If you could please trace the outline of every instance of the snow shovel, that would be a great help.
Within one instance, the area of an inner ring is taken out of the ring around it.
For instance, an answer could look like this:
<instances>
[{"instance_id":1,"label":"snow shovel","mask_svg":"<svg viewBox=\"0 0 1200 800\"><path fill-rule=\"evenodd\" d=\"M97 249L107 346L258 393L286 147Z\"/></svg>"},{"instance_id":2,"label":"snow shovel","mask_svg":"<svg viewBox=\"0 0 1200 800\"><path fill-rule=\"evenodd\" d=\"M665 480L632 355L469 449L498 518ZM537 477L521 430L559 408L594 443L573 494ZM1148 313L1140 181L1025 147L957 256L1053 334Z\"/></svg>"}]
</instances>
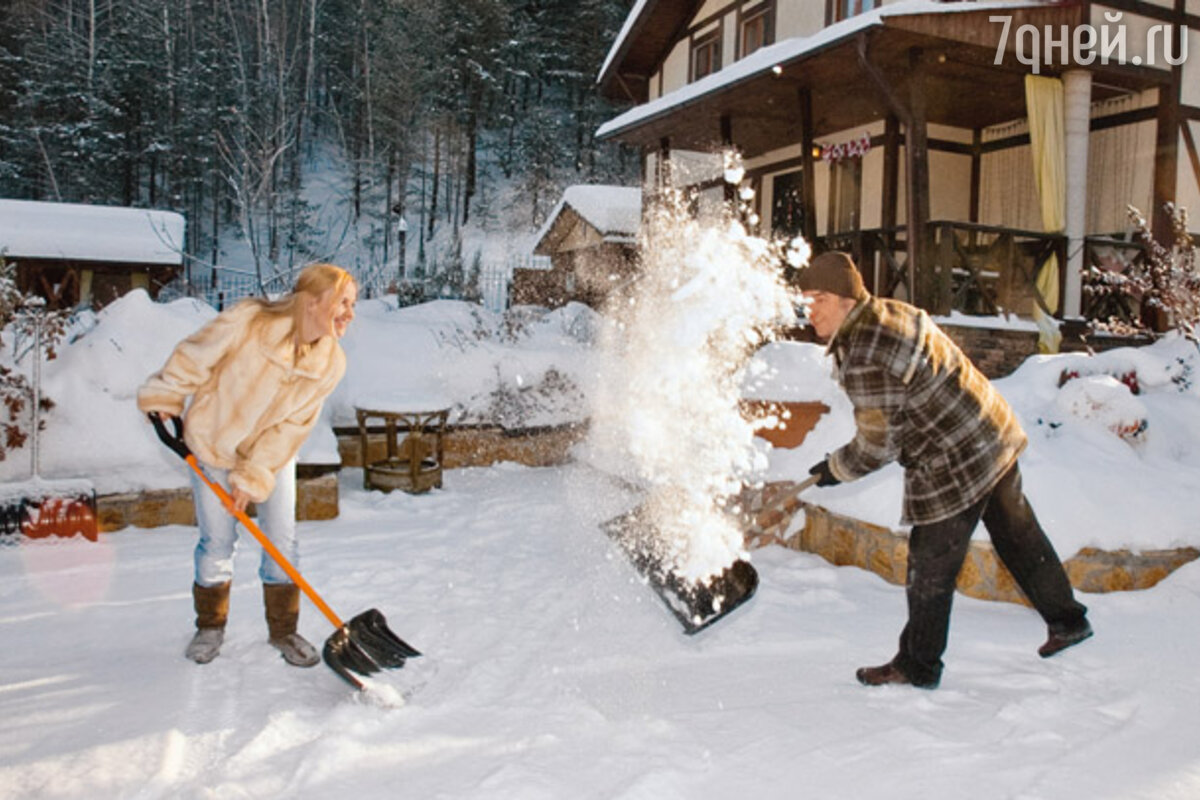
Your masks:
<instances>
[{"instance_id":1,"label":"snow shovel","mask_svg":"<svg viewBox=\"0 0 1200 800\"><path fill-rule=\"evenodd\" d=\"M370 609L357 615L348 622L343 622L245 512L235 510L232 497L222 486L208 477L184 441L182 419L171 416L175 434L169 433L160 417L152 412L149 416L161 441L184 459L209 488L220 498L225 506L254 537L263 548L284 570L291 579L308 597L337 630L324 643L323 660L340 677L360 691L366 687L353 673L366 676L384 669L403 667L407 658L421 656L420 652L399 638L389 628L383 614L376 609Z\"/></svg>"},{"instance_id":2,"label":"snow shovel","mask_svg":"<svg viewBox=\"0 0 1200 800\"><path fill-rule=\"evenodd\" d=\"M691 582L683 579L663 560L655 545L657 531L652 522L644 517L641 507L601 524L602 529L621 549L639 574L655 591L683 627L685 634L692 635L710 626L746 602L753 596L758 584L758 573L746 560L738 559L716 576L705 581Z\"/></svg>"},{"instance_id":3,"label":"snow shovel","mask_svg":"<svg viewBox=\"0 0 1200 800\"><path fill-rule=\"evenodd\" d=\"M618 544L641 576L649 583L683 627L685 634L692 635L712 625L752 598L758 586L758 574L750 563L742 559L736 560L718 575L703 582L690 582L682 579L662 560L653 544L657 533L653 524L644 518L640 507L604 523L602 527L608 536ZM796 485L792 492L798 494L816 483L819 477L813 476Z\"/></svg>"}]
</instances>

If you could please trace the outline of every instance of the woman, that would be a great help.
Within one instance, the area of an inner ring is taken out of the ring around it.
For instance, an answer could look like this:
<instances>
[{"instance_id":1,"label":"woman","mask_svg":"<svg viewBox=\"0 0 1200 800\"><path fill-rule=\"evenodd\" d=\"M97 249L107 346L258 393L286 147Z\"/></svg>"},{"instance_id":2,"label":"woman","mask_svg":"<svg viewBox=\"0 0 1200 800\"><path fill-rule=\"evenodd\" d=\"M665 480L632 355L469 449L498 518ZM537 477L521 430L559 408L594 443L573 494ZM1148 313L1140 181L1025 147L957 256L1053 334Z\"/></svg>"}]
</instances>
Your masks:
<instances>
[{"instance_id":1,"label":"woman","mask_svg":"<svg viewBox=\"0 0 1200 800\"><path fill-rule=\"evenodd\" d=\"M248 298L221 314L177 346L163 368L138 389L138 409L165 418L185 415L184 439L212 479L228 486L236 508L243 511L251 501L256 504L259 526L290 562L299 562L295 530L295 456L318 418L323 404L345 373L345 356L338 342L353 319L358 286L346 270L329 264L313 264L301 271L293 292L276 301ZM200 536L195 552L194 600L197 630L185 654L200 664L211 662L219 653L227 617L237 532L236 521L216 495L193 473L192 486ZM314 647L296 632L299 610L299 589L265 551L259 566L270 641L293 666L314 666L320 659Z\"/></svg>"}]
</instances>

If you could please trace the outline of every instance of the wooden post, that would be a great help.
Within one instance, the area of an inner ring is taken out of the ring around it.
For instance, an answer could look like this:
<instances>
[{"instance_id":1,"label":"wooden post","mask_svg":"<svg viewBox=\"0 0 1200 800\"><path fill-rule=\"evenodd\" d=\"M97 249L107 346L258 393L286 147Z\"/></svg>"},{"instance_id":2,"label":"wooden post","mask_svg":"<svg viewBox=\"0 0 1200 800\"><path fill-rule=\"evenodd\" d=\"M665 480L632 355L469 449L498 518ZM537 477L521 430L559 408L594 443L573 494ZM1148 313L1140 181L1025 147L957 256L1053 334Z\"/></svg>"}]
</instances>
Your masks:
<instances>
[{"instance_id":1,"label":"wooden post","mask_svg":"<svg viewBox=\"0 0 1200 800\"><path fill-rule=\"evenodd\" d=\"M916 289L917 270L925 265L927 225L929 218L929 175L928 171L924 84L920 71L920 50L910 51L911 77L909 105L903 103L885 78L871 62L867 53L867 32L861 32L856 39L859 64L897 117L904 123L905 127L907 236L907 279L911 303L921 305L921 292Z\"/></svg>"},{"instance_id":2,"label":"wooden post","mask_svg":"<svg viewBox=\"0 0 1200 800\"><path fill-rule=\"evenodd\" d=\"M802 122L801 135L802 158L803 236L810 244L815 242L817 235L816 208L816 197L813 152L815 144L811 89L801 88L798 94Z\"/></svg>"},{"instance_id":3,"label":"wooden post","mask_svg":"<svg viewBox=\"0 0 1200 800\"><path fill-rule=\"evenodd\" d=\"M910 53L910 125L906 135L906 147L910 201L910 217L908 221L910 262L908 266L910 281L916 282L918 271L923 273L923 285L933 276L928 274L930 267L925 256L927 249L927 230L930 219L930 189L926 111L926 85L924 72L921 65L921 50L914 48ZM928 291L918 290L914 299L916 305L926 307Z\"/></svg>"},{"instance_id":4,"label":"wooden post","mask_svg":"<svg viewBox=\"0 0 1200 800\"><path fill-rule=\"evenodd\" d=\"M971 177L969 219L972 223L979 223L980 207L981 160L982 154L982 136L981 129L975 128L973 132L971 156Z\"/></svg>"},{"instance_id":5,"label":"wooden post","mask_svg":"<svg viewBox=\"0 0 1200 800\"><path fill-rule=\"evenodd\" d=\"M885 230L894 228L897 223L898 183L899 171L900 123L895 114L888 114L885 121L884 142L884 163L882 181L882 196L881 225Z\"/></svg>"},{"instance_id":6,"label":"wooden post","mask_svg":"<svg viewBox=\"0 0 1200 800\"><path fill-rule=\"evenodd\" d=\"M953 268L955 257L955 232L952 224L947 223L939 226L937 232L937 275L931 275L929 283L931 290L927 309L941 315L948 315L953 305Z\"/></svg>"},{"instance_id":7,"label":"wooden post","mask_svg":"<svg viewBox=\"0 0 1200 800\"><path fill-rule=\"evenodd\" d=\"M719 119L722 147L725 152L734 149L732 133L732 124L731 117L727 114L722 114ZM738 192L738 187L723 180L722 183L725 203L736 216Z\"/></svg>"},{"instance_id":8,"label":"wooden post","mask_svg":"<svg viewBox=\"0 0 1200 800\"><path fill-rule=\"evenodd\" d=\"M1165 211L1164 204L1174 201L1176 194L1179 131L1181 122L1180 99L1182 76L1182 65L1172 66L1170 79L1167 84L1160 86L1157 110L1153 192L1153 208L1150 217L1153 237L1162 245L1169 247L1173 240L1171 216ZM1180 26L1172 25L1169 30L1172 36L1179 37L1181 33ZM1183 46L1177 37L1172 52L1180 53Z\"/></svg>"},{"instance_id":9,"label":"wooden post","mask_svg":"<svg viewBox=\"0 0 1200 800\"><path fill-rule=\"evenodd\" d=\"M659 144L657 170L657 188L660 193L673 184L672 177L670 173L670 145L668 137L662 137Z\"/></svg>"}]
</instances>

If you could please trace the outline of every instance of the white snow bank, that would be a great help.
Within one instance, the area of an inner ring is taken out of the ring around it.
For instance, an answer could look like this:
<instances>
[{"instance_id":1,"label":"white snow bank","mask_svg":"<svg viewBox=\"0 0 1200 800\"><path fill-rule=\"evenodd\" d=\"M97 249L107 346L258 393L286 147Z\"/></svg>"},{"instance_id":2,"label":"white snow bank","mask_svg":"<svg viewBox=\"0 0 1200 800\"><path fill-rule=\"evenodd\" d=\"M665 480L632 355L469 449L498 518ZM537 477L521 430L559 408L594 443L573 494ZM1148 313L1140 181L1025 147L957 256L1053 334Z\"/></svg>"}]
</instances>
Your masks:
<instances>
[{"instance_id":1,"label":"white snow bank","mask_svg":"<svg viewBox=\"0 0 1200 800\"><path fill-rule=\"evenodd\" d=\"M1030 439L1020 461L1025 489L1044 527L1065 559L1083 547L1142 550L1200 545L1200 530L1194 521L1200 517L1200 385L1196 380L1200 357L1194 344L1173 335L1145 348L1118 348L1094 356L1071 354L1031 357L1013 374L994 383L1013 407ZM813 344L777 343L763 357L783 370L797 364L809 385L786 386L787 400L820 400L832 406L800 448L771 452L770 479L803 480L809 467L854 436L852 407L830 374L823 378L812 362L826 359L823 348ZM804 499L871 523L898 528L903 487L901 469L893 464L857 482L807 492ZM981 524L975 537L987 536Z\"/></svg>"},{"instance_id":2,"label":"white snow bank","mask_svg":"<svg viewBox=\"0 0 1200 800\"><path fill-rule=\"evenodd\" d=\"M354 426L354 406L386 402L411 404L434 403L428 410L452 405L454 420L469 422L497 422L514 427L564 424L588 417L582 386L589 380L590 341L600 323L593 311L577 303L550 313L526 309L524 315L500 316L473 304L443 300L397 310L393 297L359 302L357 318L342 341L348 357L347 375L326 404L325 416L301 452L302 463L337 463L338 457L332 426ZM186 469L157 439L136 406L136 390L147 377L161 367L177 343L217 314L210 306L191 299L156 304L141 290L125 295L95 315L87 314L73 329L72 339L58 348L58 358L43 365L43 393L54 401L40 440L42 477L54 479L90 479L100 494L184 486L188 481ZM0 464L0 481L20 481L30 477L28 447L11 452ZM12 342L6 338L0 363L11 364ZM28 374L32 368L29 355L16 368Z\"/></svg>"}]
</instances>

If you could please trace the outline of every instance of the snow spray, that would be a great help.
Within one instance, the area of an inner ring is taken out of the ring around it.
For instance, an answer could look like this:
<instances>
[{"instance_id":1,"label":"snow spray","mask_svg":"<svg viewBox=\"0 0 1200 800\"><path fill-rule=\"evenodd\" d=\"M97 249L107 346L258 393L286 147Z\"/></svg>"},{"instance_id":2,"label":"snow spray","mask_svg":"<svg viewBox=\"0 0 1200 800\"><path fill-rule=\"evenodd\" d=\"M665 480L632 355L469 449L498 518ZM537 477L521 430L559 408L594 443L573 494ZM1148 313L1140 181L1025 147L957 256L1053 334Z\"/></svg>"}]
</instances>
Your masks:
<instances>
[{"instance_id":1,"label":"snow spray","mask_svg":"<svg viewBox=\"0 0 1200 800\"><path fill-rule=\"evenodd\" d=\"M616 322L601 333L601 374L595 398L590 445L599 464L648 490L641 513L656 533L640 546L653 549L648 556L688 582L703 582L746 555L735 500L745 481L766 467L766 450L755 442L755 430L764 421L747 417L739 404L751 354L773 337L776 328L795 319L795 297L781 278L785 260L797 266L807 261L808 249L804 241L771 242L746 232L757 221L748 210L753 192L743 186L737 209L723 202L699 216L691 212L698 195L671 189L664 191L644 216L640 238L640 267L637 279L610 297L605 315ZM726 181L740 185L743 172L727 155Z\"/></svg>"}]
</instances>

